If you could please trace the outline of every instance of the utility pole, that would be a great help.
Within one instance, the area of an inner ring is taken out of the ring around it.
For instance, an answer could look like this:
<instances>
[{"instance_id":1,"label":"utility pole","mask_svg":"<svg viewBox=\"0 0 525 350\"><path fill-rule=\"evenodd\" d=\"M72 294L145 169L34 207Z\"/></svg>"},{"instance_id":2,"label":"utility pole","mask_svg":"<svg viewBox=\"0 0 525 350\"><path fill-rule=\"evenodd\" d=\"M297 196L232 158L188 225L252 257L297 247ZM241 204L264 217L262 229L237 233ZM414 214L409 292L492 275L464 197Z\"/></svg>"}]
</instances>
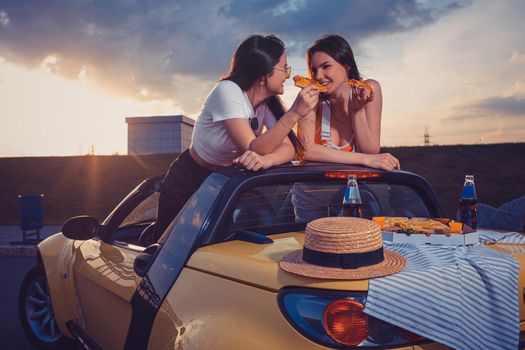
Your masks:
<instances>
[{"instance_id":1,"label":"utility pole","mask_svg":"<svg viewBox=\"0 0 525 350\"><path fill-rule=\"evenodd\" d=\"M430 146L430 139L431 137L429 133L427 125L426 127L425 125L424 142L424 146L426 147Z\"/></svg>"}]
</instances>

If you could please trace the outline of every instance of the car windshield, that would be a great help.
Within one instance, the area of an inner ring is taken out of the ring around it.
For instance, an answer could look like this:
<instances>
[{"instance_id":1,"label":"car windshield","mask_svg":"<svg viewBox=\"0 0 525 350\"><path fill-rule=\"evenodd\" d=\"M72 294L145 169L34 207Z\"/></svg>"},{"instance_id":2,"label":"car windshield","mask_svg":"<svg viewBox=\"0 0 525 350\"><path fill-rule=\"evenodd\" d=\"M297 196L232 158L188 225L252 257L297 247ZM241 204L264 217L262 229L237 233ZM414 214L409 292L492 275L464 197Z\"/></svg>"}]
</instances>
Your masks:
<instances>
[{"instance_id":1,"label":"car windshield","mask_svg":"<svg viewBox=\"0 0 525 350\"><path fill-rule=\"evenodd\" d=\"M229 232L242 231L266 231L274 225L305 223L318 218L329 216L337 216L341 214L343 196L346 183L344 180L324 180L326 181L303 182L266 185L253 188L243 193L234 208L230 222ZM363 217L368 218L380 216L430 217L430 211L423 200L414 189L404 185L365 180L358 183L362 202Z\"/></svg>"},{"instance_id":2,"label":"car windshield","mask_svg":"<svg viewBox=\"0 0 525 350\"><path fill-rule=\"evenodd\" d=\"M148 222L153 222L156 220L158 207L159 192L154 192L139 204L127 215L119 226L119 228L127 227L128 226Z\"/></svg>"}]
</instances>

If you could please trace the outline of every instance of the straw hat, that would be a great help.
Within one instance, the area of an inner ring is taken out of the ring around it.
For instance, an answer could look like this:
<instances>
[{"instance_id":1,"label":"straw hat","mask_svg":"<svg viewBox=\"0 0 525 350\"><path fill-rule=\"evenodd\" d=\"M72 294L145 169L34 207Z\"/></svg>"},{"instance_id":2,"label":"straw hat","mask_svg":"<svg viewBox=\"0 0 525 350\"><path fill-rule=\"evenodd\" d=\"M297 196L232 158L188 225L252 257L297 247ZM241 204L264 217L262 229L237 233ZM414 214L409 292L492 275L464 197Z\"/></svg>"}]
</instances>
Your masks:
<instances>
[{"instance_id":1,"label":"straw hat","mask_svg":"<svg viewBox=\"0 0 525 350\"><path fill-rule=\"evenodd\" d=\"M279 261L280 267L286 271L305 276L327 279L345 279L349 280L366 279L394 274L403 270L406 266L407 262L402 256L389 250L383 249L382 236L379 225L373 221L364 219L349 217L328 217L315 220L309 223L306 228L306 235L303 249L288 254Z\"/></svg>"}]
</instances>

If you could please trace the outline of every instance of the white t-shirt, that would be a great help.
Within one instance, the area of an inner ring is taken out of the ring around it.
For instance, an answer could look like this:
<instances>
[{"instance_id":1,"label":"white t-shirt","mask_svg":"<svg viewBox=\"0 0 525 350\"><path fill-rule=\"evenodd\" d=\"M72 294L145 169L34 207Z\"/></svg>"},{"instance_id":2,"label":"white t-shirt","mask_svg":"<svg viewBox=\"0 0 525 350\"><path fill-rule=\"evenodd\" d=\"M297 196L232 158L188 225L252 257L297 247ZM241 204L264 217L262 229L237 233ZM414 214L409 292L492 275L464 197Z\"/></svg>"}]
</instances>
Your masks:
<instances>
[{"instance_id":1,"label":"white t-shirt","mask_svg":"<svg viewBox=\"0 0 525 350\"><path fill-rule=\"evenodd\" d=\"M225 120L239 118L248 120L250 117L258 119L259 125L259 129L253 132L256 136L260 135L263 129L263 124L268 130L276 123L276 119L266 103L259 105L255 113L247 96L235 82L225 80L218 83L208 96L199 116L196 121L192 138L192 145L201 158L212 164L224 166L230 166L234 159L242 155L242 151L237 148L221 122Z\"/></svg>"}]
</instances>

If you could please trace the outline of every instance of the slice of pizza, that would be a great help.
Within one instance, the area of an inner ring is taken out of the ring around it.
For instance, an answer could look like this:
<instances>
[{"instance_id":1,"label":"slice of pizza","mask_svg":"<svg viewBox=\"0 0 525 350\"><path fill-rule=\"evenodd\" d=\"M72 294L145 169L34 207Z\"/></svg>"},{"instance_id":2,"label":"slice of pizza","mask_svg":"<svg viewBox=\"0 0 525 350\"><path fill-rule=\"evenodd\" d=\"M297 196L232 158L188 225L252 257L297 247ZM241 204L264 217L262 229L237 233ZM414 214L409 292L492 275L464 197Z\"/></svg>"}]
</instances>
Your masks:
<instances>
[{"instance_id":1,"label":"slice of pizza","mask_svg":"<svg viewBox=\"0 0 525 350\"><path fill-rule=\"evenodd\" d=\"M302 88L313 85L317 87L321 92L324 92L328 89L315 80L302 76L298 75L293 77L294 82L296 86ZM349 79L344 83L363 88L367 89L371 91L373 87L368 83L366 81L362 81L354 79Z\"/></svg>"},{"instance_id":2,"label":"slice of pizza","mask_svg":"<svg viewBox=\"0 0 525 350\"><path fill-rule=\"evenodd\" d=\"M384 220L384 224L383 229L384 231L393 232L401 232L402 230L398 225L406 219L405 217L385 217Z\"/></svg>"},{"instance_id":3,"label":"slice of pizza","mask_svg":"<svg viewBox=\"0 0 525 350\"><path fill-rule=\"evenodd\" d=\"M348 84L362 88L368 89L368 90L372 91L372 87L368 82L354 79L350 79L345 82Z\"/></svg>"},{"instance_id":4,"label":"slice of pizza","mask_svg":"<svg viewBox=\"0 0 525 350\"><path fill-rule=\"evenodd\" d=\"M294 82L296 86L300 88L304 88L308 86L314 86L318 88L320 92L326 92L327 88L316 81L312 79L302 76L297 75L293 77Z\"/></svg>"}]
</instances>

